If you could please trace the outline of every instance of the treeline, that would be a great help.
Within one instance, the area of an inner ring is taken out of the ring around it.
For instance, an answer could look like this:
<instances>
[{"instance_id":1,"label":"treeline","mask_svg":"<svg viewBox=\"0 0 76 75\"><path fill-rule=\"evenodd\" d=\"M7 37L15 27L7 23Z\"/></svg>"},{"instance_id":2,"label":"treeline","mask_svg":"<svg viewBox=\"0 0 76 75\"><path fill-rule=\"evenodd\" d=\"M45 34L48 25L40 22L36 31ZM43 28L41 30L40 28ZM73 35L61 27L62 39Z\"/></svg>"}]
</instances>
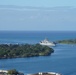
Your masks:
<instances>
[{"instance_id":1,"label":"treeline","mask_svg":"<svg viewBox=\"0 0 76 75\"><path fill-rule=\"evenodd\" d=\"M69 44L76 44L76 39L71 39L69 40L63 40L57 41L58 43Z\"/></svg>"},{"instance_id":2,"label":"treeline","mask_svg":"<svg viewBox=\"0 0 76 75\"><path fill-rule=\"evenodd\" d=\"M38 44L31 45L29 44L22 44L24 45L16 44L8 44L10 45L6 44L0 44L0 58L14 58L23 57L27 57L40 56L45 56L49 55L55 51L51 48L47 46L42 46Z\"/></svg>"}]
</instances>

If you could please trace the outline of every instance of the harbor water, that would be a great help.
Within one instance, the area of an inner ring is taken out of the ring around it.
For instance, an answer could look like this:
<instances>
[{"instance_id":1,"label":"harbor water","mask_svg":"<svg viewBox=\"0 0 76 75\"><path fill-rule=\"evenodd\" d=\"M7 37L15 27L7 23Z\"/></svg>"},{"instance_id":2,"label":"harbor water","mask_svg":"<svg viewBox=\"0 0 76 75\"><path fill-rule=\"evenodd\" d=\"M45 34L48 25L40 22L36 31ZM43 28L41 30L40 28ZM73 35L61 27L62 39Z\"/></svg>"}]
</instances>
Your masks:
<instances>
[{"instance_id":1,"label":"harbor water","mask_svg":"<svg viewBox=\"0 0 76 75\"><path fill-rule=\"evenodd\" d=\"M76 45L66 44L57 44L56 47L52 47L54 50L54 54L53 52L51 56L43 56L35 57L25 58L21 58L5 59L0 59L0 69L6 70L13 69L17 69L19 71L24 73L25 75L30 73L45 72L56 72L60 73L64 75L76 75L76 65L75 67L76 63ZM0 31L0 44L9 43L16 44L14 43L25 44L25 43L34 44L39 43L39 41L44 40L46 38L50 39L48 40L50 41L54 41L66 39L75 39L76 37L76 32L67 31L69 32L64 31L60 32L62 31L58 32L60 31L38 31L40 32L36 31L31 31L33 32L29 31Z\"/></svg>"}]
</instances>

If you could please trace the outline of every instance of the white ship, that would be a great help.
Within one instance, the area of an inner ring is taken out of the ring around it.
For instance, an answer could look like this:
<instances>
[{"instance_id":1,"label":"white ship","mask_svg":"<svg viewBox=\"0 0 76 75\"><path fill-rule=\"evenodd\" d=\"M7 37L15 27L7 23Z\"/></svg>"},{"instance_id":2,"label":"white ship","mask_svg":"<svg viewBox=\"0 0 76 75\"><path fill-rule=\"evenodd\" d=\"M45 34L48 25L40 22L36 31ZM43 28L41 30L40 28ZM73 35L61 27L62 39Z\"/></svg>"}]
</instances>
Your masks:
<instances>
[{"instance_id":1,"label":"white ship","mask_svg":"<svg viewBox=\"0 0 76 75\"><path fill-rule=\"evenodd\" d=\"M46 39L45 39L39 43L41 44L39 45L51 46L55 46L55 43L53 42L51 42Z\"/></svg>"}]
</instances>

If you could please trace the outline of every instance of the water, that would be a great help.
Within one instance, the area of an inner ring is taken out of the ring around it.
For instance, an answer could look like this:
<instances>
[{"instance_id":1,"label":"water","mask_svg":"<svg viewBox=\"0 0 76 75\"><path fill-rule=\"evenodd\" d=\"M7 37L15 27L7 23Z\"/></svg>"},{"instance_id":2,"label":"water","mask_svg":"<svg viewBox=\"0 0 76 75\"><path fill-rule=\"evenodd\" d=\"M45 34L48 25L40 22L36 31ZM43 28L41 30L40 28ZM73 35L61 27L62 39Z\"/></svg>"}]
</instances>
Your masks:
<instances>
[{"instance_id":1,"label":"water","mask_svg":"<svg viewBox=\"0 0 76 75\"><path fill-rule=\"evenodd\" d=\"M64 75L76 75L76 65L75 67L76 63L76 45L71 46L73 45L61 44L57 44L57 46L52 48L56 51L50 56L41 56L37 57L23 58L7 59L0 59L0 69L6 69L6 70L10 69L14 69L14 68L26 74L29 73L44 72L50 72L50 71L62 73ZM51 32L29 32L31 31L27 32L14 32L10 31L12 32L0 32L0 43L29 43L33 44L37 43L45 38L48 38L51 42L51 40L54 41L60 40L63 39L71 39L76 38L76 32L55 32L57 31Z\"/></svg>"},{"instance_id":2,"label":"water","mask_svg":"<svg viewBox=\"0 0 76 75\"><path fill-rule=\"evenodd\" d=\"M61 31L63 32L59 31L41 31L43 32L39 31L0 31L0 43L28 43L32 44L37 43L46 38L47 38L51 41L61 40L66 39L71 39L76 38L76 32L73 32L69 31L71 32Z\"/></svg>"}]
</instances>

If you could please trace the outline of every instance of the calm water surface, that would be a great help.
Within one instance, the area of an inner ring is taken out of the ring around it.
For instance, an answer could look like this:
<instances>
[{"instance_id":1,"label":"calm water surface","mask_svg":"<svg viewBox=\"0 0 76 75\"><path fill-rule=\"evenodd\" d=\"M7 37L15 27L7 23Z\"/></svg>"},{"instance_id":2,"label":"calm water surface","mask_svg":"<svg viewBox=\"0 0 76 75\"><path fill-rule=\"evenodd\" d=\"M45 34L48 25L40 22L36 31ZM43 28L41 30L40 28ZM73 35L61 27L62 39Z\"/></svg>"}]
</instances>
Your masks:
<instances>
[{"instance_id":1,"label":"calm water surface","mask_svg":"<svg viewBox=\"0 0 76 75\"><path fill-rule=\"evenodd\" d=\"M28 73L44 72L50 72L50 71L62 73L64 75L76 75L76 45L69 45L63 44L59 44L55 47L52 48L56 51L50 56L41 56L37 57L23 58L7 59L0 59L0 69L14 69L14 68L24 73L25 73L25 75ZM33 33L27 32L29 33L23 32L17 32L15 33L11 32L13 33L9 32L10 33L6 32L7 33L0 32L0 34L2 34L2 36L0 36L0 39L1 43L14 43L19 42L17 43L22 43L26 42L27 43L31 43L33 40L33 43L39 42L39 40L41 40L45 38L47 35L47 39L48 38L55 41L55 40L64 39L76 38L76 32L61 32L63 33L59 32L40 32L42 33L38 32L31 32ZM13 42L14 41L16 42Z\"/></svg>"}]
</instances>

